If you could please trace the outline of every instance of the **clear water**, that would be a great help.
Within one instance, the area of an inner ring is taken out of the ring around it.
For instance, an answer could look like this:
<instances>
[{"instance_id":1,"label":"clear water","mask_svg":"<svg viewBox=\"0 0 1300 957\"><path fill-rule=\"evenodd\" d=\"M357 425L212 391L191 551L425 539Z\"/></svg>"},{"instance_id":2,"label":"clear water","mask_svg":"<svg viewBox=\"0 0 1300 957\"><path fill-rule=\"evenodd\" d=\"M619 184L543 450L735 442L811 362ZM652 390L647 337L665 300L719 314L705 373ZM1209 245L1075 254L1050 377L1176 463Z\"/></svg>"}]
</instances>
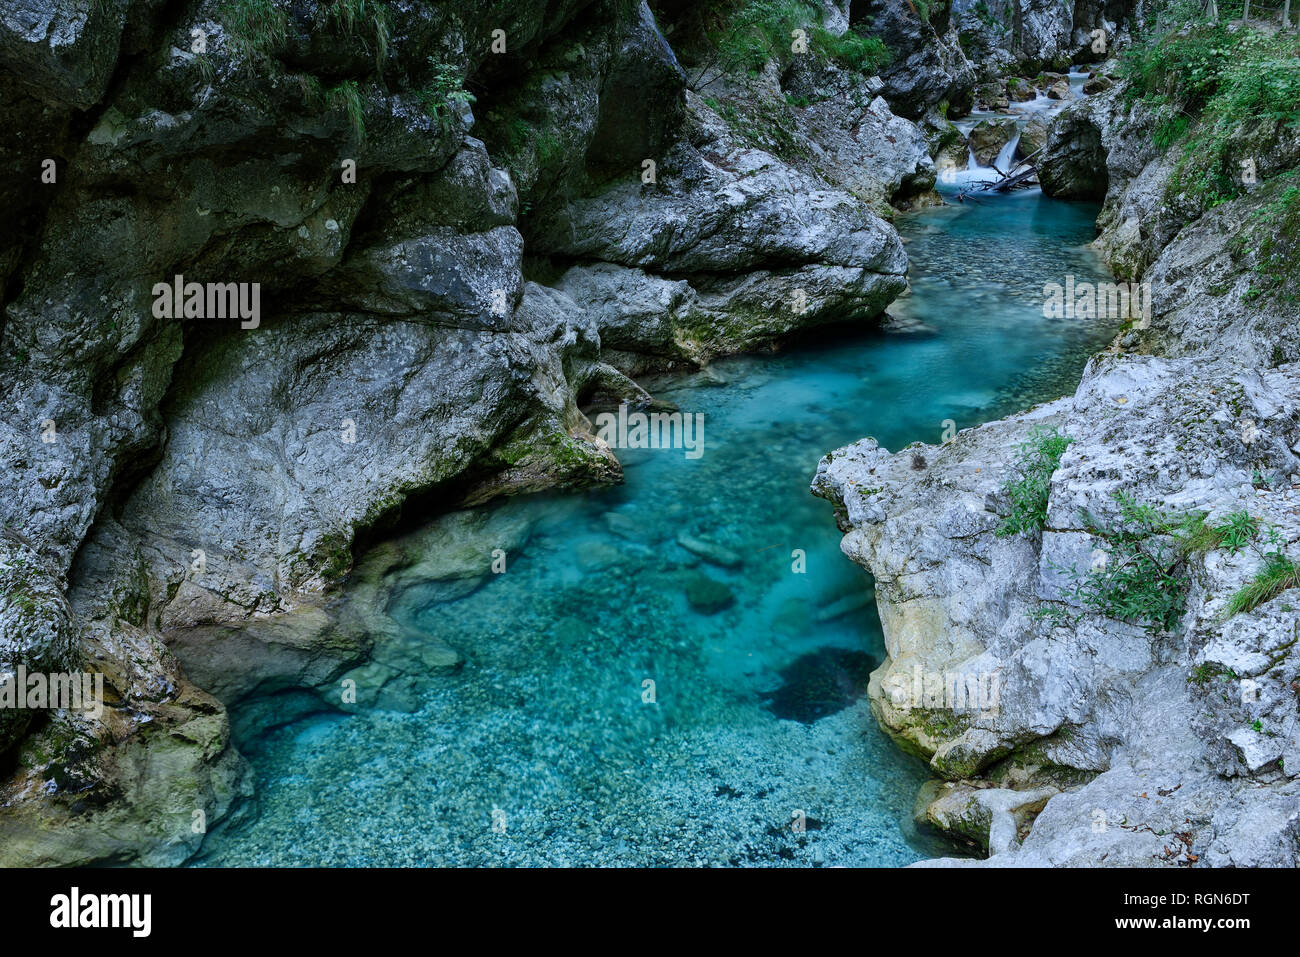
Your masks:
<instances>
[{"instance_id":1,"label":"clear water","mask_svg":"<svg viewBox=\"0 0 1300 957\"><path fill-rule=\"evenodd\" d=\"M900 865L954 849L912 825L911 808L927 768L898 749L878 728L864 699L809 723L779 718L766 705L786 669L806 654L833 648L883 655L869 577L842 556L829 505L807 490L820 455L869 434L888 447L940 440L944 419L964 428L1073 390L1084 362L1114 331L1102 325L1042 319L1042 285L1065 275L1102 277L1088 250L1096 207L1047 201L1034 191L918 213L899 224L912 259L912 293L893 308L897 331L823 337L779 355L719 361L709 373L654 385L658 395L705 416L704 456L689 461L680 450L623 451L626 484L582 494L512 500L494 508L493 518L515 529L505 574L486 576L475 592L443 602L415 583L391 605L420 635L456 647L466 663L451 676L416 675L407 711L313 714L239 743L258 775L258 812L247 824L210 836L203 863L222 865ZM722 585L733 601L721 611L692 609L684 591L702 575ZM683 532L731 549L743 563L731 569L703 561L676 541ZM794 549L806 553L806 573L792 571ZM655 682L655 703L643 701L645 680Z\"/></svg>"}]
</instances>

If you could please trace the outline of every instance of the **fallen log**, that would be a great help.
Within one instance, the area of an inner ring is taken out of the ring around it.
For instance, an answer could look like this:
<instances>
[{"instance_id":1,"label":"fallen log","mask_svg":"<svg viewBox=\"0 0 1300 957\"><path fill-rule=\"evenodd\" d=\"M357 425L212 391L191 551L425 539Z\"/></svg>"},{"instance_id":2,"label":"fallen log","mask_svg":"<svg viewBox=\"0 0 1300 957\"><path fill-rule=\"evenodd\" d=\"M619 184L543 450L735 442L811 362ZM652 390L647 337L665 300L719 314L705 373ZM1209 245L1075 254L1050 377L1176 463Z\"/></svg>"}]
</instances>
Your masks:
<instances>
[{"instance_id":1,"label":"fallen log","mask_svg":"<svg viewBox=\"0 0 1300 957\"><path fill-rule=\"evenodd\" d=\"M1004 172L995 166L993 168L1000 174L1000 178L996 180L972 184L960 192L957 196L958 201L963 201L966 195L977 192L1005 192L1015 189L1026 188L1036 183L1037 171L1035 167L1022 162L1016 166L1009 172Z\"/></svg>"}]
</instances>

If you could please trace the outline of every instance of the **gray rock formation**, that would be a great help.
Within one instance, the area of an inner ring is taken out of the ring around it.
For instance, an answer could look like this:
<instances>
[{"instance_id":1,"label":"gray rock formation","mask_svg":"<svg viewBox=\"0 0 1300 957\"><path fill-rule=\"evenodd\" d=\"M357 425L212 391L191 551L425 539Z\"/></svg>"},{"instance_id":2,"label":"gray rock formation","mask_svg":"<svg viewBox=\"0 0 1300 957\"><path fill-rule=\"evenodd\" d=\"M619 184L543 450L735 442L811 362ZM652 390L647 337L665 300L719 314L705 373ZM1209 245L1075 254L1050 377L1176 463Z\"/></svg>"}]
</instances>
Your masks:
<instances>
[{"instance_id":1,"label":"gray rock formation","mask_svg":"<svg viewBox=\"0 0 1300 957\"><path fill-rule=\"evenodd\" d=\"M1036 157L1045 146L1047 141L1048 123L1040 117L1034 116L1029 119L1021 130L1015 151L1016 158L1025 159L1032 156Z\"/></svg>"},{"instance_id":2,"label":"gray rock formation","mask_svg":"<svg viewBox=\"0 0 1300 957\"><path fill-rule=\"evenodd\" d=\"M20 535L8 528L0 530L0 691L8 690L11 700L0 711L0 751L6 750L22 736L33 716L32 710L17 707L19 694L25 698L27 673L65 673L80 663L80 646L76 639L76 628L71 610L64 595L62 577L45 557Z\"/></svg>"},{"instance_id":3,"label":"gray rock formation","mask_svg":"<svg viewBox=\"0 0 1300 957\"><path fill-rule=\"evenodd\" d=\"M1140 102L1130 108L1116 89L1064 110L1052 125L1042 183L1059 194L1105 196L1098 245L1120 274L1149 283L1151 309L1135 315L1109 351L1093 358L1075 395L960 434L947 444L890 454L869 438L824 458L812 489L836 504L845 554L873 572L889 658L871 678L872 712L902 746L924 756L947 787L932 786L920 799L919 817L989 850L991 865L1070 866L1295 866L1300 860L1300 734L1297 726L1299 595L1291 585L1244 611L1229 604L1281 556L1300 560L1300 367L1295 360L1296 306L1264 285L1260 226L1285 177L1209 210L1169 187L1174 160L1149 142L1152 119ZM1007 484L1020 477L1020 452L1049 427L1072 440L1051 475L1042 531L998 534L1012 507ZM1112 562L1137 560L1115 549L1115 528L1135 534L1171 577L1145 600L1170 600L1165 617L1139 614L1118 600L1138 590L1100 591ZM1260 156L1273 173L1295 165L1295 143L1287 132ZM1205 531L1245 514L1253 531L1236 544ZM1140 526L1119 496L1154 510ZM955 694L962 687L998 691L990 701ZM1188 528L1202 528L1200 545L1190 543Z\"/></svg>"},{"instance_id":4,"label":"gray rock formation","mask_svg":"<svg viewBox=\"0 0 1300 957\"><path fill-rule=\"evenodd\" d=\"M975 71L962 50L951 15L952 4L947 0L917 7L903 0L869 0L851 3L851 23L863 23L865 31L881 39L892 53L892 61L880 72L885 84L882 94L896 113L914 120L939 103L947 103L950 115L960 117L971 110Z\"/></svg>"},{"instance_id":5,"label":"gray rock formation","mask_svg":"<svg viewBox=\"0 0 1300 957\"><path fill-rule=\"evenodd\" d=\"M1072 63L1089 63L1103 59L1126 32L1134 5L1131 0L1077 0L1073 4L1050 0L954 0L953 14L962 47L971 61L980 65L980 80L990 80L1009 74L1032 76L1044 70L1064 70ZM1104 38L1093 34L1096 30L1104 31Z\"/></svg>"},{"instance_id":6,"label":"gray rock formation","mask_svg":"<svg viewBox=\"0 0 1300 957\"><path fill-rule=\"evenodd\" d=\"M1300 621L1293 592L1225 621L1225 603L1263 566L1261 553L1216 549L1187 561L1187 607L1172 631L1146 629L1078 605L1066 568L1088 568L1103 543L1082 520L1086 513L1103 525L1117 520L1116 491L1125 491L1162 510L1209 512L1211 522L1241 509L1277 531L1280 548L1293 555L1300 551L1300 527L1291 511L1300 497L1300 456L1300 369L1291 364L1263 373L1197 359L1107 356L1093 361L1076 396L961 434L949 445L919 451L928 466L918 473L909 450L893 456L869 440L833 453L820 465L813 490L838 504L846 554L873 572L889 657L869 686L874 714L907 747L926 755L938 775L953 780L980 778L1023 790L1050 786L1070 792L1051 799L1022 846L1002 849L1023 864L1155 864L1221 855L1243 862L1296 865L1300 735L1296 735L1294 679L1300 667L1292 642ZM995 533L1007 508L1001 489L1014 472L1014 454L1034 426L1050 425L1074 439L1052 479L1046 526L1040 535L999 537ZM890 694L911 686L914 669L923 674L998 675L996 706L973 708ZM1260 818L1233 836L1222 816L1240 801L1281 801L1290 814ZM1065 608L1077 620L1053 627L1043 608ZM1259 474L1273 476L1272 483L1256 489ZM1171 844L1175 830L1191 839Z\"/></svg>"},{"instance_id":7,"label":"gray rock formation","mask_svg":"<svg viewBox=\"0 0 1300 957\"><path fill-rule=\"evenodd\" d=\"M619 480L618 460L595 439L579 404L597 396L645 404L653 400L627 376L762 346L828 318L874 320L905 287L906 258L895 231L876 214L929 192L934 172L920 131L890 111L868 79L809 64L823 88L794 150L756 139L685 88L684 72L645 2L574 0L508 4L487 17L467 4L379 4L369 20L346 29L322 3L276 3L261 30L244 31L217 0L107 0L82 9L58 0L28 0L0 16L0 199L18 227L0 239L1 346L12 398L0 420L0 454L7 466L0 678L17 668L87 668L106 678L103 714L5 715L0 750L16 759L0 787L0 863L184 862L211 827L236 814L251 788L223 707L252 694L292 693L303 707L337 707L344 676L382 708L410 705L408 667L455 668L455 651L412 643L381 597L429 540L375 550L354 570L354 553L405 524L502 495ZM168 314L155 285L209 282L257 285L257 315ZM474 563L439 580L448 593L475 585ZM764 81L788 111L775 67ZM871 163L873 138L888 136L892 147ZM506 31L507 52L492 52L494 29ZM351 572L353 601L335 600Z\"/></svg>"},{"instance_id":8,"label":"gray rock formation","mask_svg":"<svg viewBox=\"0 0 1300 957\"><path fill-rule=\"evenodd\" d=\"M978 164L982 166L991 166L1001 151L1019 133L1018 124L1014 118L994 120L982 120L972 130L968 138L970 148Z\"/></svg>"}]
</instances>

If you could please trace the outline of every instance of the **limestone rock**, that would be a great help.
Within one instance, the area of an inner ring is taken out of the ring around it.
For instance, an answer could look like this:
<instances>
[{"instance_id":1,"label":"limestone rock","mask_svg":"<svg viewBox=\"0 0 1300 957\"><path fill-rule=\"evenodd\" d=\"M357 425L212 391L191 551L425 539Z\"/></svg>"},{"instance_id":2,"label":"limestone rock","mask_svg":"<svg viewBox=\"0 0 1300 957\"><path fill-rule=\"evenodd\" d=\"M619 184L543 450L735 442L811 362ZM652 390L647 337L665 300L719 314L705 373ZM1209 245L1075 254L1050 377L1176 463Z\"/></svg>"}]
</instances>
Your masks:
<instances>
[{"instance_id":1,"label":"limestone rock","mask_svg":"<svg viewBox=\"0 0 1300 957\"><path fill-rule=\"evenodd\" d=\"M26 674L52 675L69 672L81 659L78 628L72 611L63 593L62 577L49 561L18 533L6 528L0 530L0 686L8 685L13 694L26 693L26 684L18 683L19 667ZM32 711L10 707L0 708L0 752L7 750L21 735L33 717Z\"/></svg>"},{"instance_id":2,"label":"limestone rock","mask_svg":"<svg viewBox=\"0 0 1300 957\"><path fill-rule=\"evenodd\" d=\"M1018 133L1018 126L1013 118L1003 120L982 120L973 128L969 137L969 144L979 166L991 166L1001 151Z\"/></svg>"},{"instance_id":3,"label":"limestone rock","mask_svg":"<svg viewBox=\"0 0 1300 957\"><path fill-rule=\"evenodd\" d=\"M897 114L913 119L942 102L947 102L951 116L962 116L969 112L972 106L975 71L961 48L951 16L951 4L944 2L921 8L914 7L905 0L873 0L852 6L852 18L866 23L871 34L880 37L894 57L880 74L885 85L882 94Z\"/></svg>"}]
</instances>

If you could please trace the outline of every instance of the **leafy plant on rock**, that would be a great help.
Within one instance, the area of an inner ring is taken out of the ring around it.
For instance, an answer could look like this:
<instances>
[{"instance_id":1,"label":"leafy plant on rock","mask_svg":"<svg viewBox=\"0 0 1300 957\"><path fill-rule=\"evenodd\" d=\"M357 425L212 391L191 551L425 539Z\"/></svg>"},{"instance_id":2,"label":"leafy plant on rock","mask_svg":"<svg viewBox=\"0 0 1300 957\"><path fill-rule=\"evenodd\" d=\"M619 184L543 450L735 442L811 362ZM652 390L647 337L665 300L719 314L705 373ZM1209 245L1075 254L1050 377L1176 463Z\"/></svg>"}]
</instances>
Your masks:
<instances>
[{"instance_id":1,"label":"leafy plant on rock","mask_svg":"<svg viewBox=\"0 0 1300 957\"><path fill-rule=\"evenodd\" d=\"M432 72L431 80L419 93L420 104L442 132L447 132L452 128L463 107L475 102L476 98L463 87L464 77L462 72L449 63L436 61L430 56L428 62Z\"/></svg>"},{"instance_id":2,"label":"leafy plant on rock","mask_svg":"<svg viewBox=\"0 0 1300 957\"><path fill-rule=\"evenodd\" d=\"M1073 438L1061 435L1057 429L1036 427L1031 431L1027 441L1021 445L1016 467L1021 477L1007 482L1001 489L1011 504L1010 514L1002 521L996 532L999 537L1040 532L1045 525L1050 488L1050 479Z\"/></svg>"}]
</instances>

